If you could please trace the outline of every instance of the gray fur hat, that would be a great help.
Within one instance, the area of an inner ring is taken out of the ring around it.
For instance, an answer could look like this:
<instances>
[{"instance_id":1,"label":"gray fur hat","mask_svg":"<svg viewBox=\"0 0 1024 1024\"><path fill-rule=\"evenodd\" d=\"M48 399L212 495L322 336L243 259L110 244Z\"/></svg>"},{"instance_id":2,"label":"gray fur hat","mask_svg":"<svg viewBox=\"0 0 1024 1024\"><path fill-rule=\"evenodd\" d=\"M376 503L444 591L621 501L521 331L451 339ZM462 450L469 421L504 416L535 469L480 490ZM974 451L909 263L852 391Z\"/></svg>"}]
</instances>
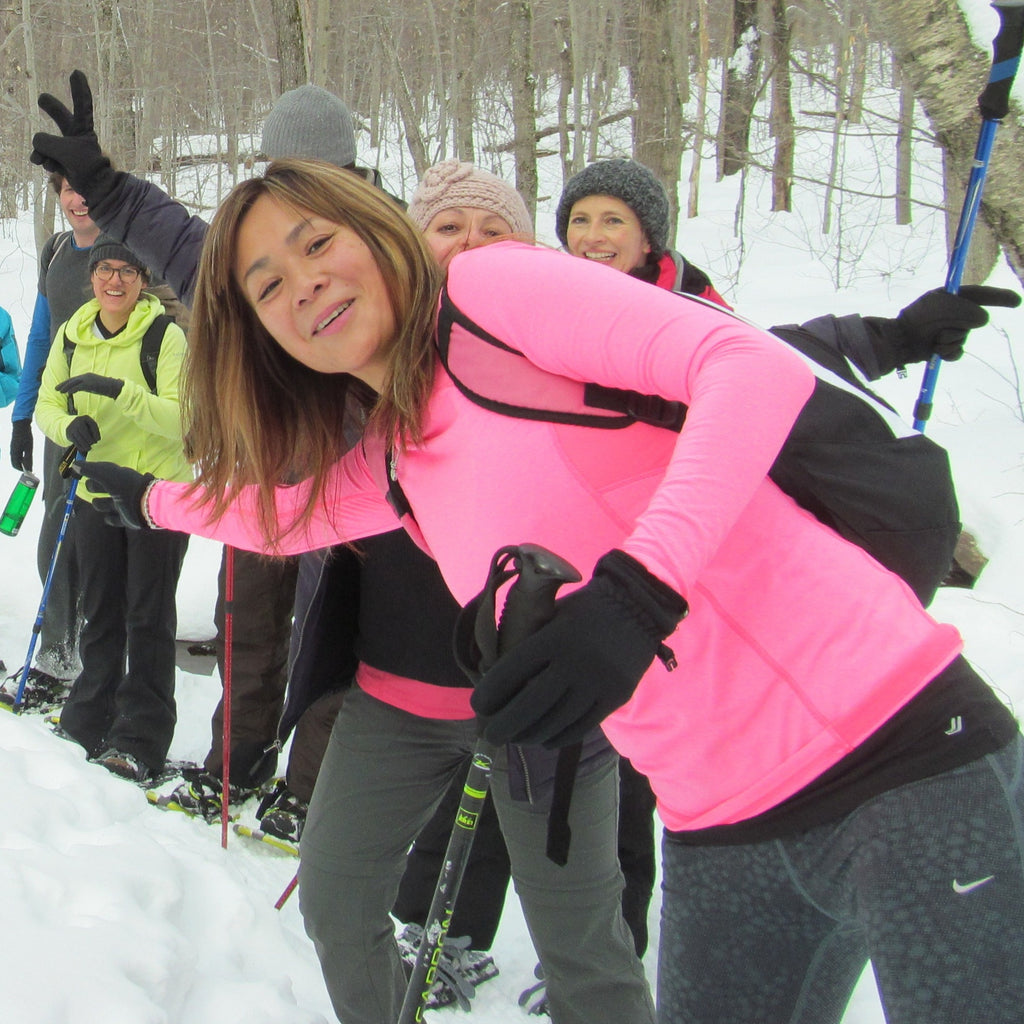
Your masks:
<instances>
[{"instance_id":1,"label":"gray fur hat","mask_svg":"<svg viewBox=\"0 0 1024 1024\"><path fill-rule=\"evenodd\" d=\"M567 241L567 229L572 208L578 201L592 195L607 195L621 200L636 214L655 256L661 256L668 248L669 202L665 188L649 168L631 159L616 158L593 162L566 182L556 210L556 234L564 246Z\"/></svg>"},{"instance_id":2,"label":"gray fur hat","mask_svg":"<svg viewBox=\"0 0 1024 1024\"><path fill-rule=\"evenodd\" d=\"M294 157L320 159L343 168L356 162L356 152L353 121L350 110L338 97L317 85L307 84L281 94L265 120L261 144L262 152L272 159Z\"/></svg>"}]
</instances>

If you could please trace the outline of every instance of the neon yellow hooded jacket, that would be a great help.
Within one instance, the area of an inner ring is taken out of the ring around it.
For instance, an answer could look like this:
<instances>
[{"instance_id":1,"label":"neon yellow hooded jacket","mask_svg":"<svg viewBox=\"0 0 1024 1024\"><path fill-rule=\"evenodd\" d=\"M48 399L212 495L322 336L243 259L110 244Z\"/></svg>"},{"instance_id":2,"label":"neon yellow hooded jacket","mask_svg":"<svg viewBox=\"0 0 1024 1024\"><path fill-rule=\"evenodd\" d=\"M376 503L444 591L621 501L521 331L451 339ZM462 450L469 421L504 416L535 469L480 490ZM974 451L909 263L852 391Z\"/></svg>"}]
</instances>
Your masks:
<instances>
[{"instance_id":1,"label":"neon yellow hooded jacket","mask_svg":"<svg viewBox=\"0 0 1024 1024\"><path fill-rule=\"evenodd\" d=\"M189 482L194 475L184 453L179 401L179 377L188 346L183 331L174 323L168 325L161 347L157 367L157 394L152 394L141 369L140 354L142 339L152 320L165 309L154 296L143 293L132 311L125 329L110 339L102 338L93 328L100 306L94 298L81 306L57 332L44 369L35 414L38 425L49 439L62 446L69 444L66 429L77 415L90 415L96 422L102 437L88 453L89 460L113 462L166 479ZM81 391L69 397L57 391L56 386L69 377L91 372L125 381L117 399ZM70 368L63 348L64 334L75 343ZM77 495L90 502L94 495L85 488L80 488ZM72 398L75 412L68 411Z\"/></svg>"}]
</instances>

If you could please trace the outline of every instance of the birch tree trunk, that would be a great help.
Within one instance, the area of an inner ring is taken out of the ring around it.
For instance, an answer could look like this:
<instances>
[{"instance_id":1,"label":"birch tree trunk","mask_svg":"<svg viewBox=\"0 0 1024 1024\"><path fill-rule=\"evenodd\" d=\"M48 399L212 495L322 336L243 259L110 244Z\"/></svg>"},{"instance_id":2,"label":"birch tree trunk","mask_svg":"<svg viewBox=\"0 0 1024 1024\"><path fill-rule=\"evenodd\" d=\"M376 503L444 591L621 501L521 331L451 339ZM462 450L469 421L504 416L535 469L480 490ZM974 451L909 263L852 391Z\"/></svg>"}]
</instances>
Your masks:
<instances>
[{"instance_id":1,"label":"birch tree trunk","mask_svg":"<svg viewBox=\"0 0 1024 1024\"><path fill-rule=\"evenodd\" d=\"M884 33L927 116L933 130L948 155L952 170L947 195L947 216L955 225L963 200L964 190L981 123L976 101L987 80L992 60L990 46L986 52L974 44L960 8L946 0L878 0L867 8L878 32ZM972 258L963 278L967 283L985 279L991 270L984 235L991 231L1016 275L1024 282L1024 194L1020 187L1020 170L1024 163L1024 131L1021 126L1019 106L1014 103L999 129L989 165L982 205L971 247ZM999 24L992 18L993 38Z\"/></svg>"}]
</instances>

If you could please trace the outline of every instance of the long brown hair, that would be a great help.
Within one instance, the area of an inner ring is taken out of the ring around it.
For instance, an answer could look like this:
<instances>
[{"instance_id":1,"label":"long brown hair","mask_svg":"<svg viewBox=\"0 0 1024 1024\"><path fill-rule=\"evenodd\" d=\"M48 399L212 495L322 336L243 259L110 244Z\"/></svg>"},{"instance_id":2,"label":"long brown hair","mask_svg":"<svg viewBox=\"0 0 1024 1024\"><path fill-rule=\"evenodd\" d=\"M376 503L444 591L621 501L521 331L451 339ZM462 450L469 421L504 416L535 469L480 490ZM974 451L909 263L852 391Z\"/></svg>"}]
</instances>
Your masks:
<instances>
[{"instance_id":1,"label":"long brown hair","mask_svg":"<svg viewBox=\"0 0 1024 1024\"><path fill-rule=\"evenodd\" d=\"M214 518L220 516L242 486L254 484L259 487L258 514L260 530L272 542L283 534L274 511L274 487L308 478L312 484L299 524L306 521L321 500L328 471L346 449L343 427L346 402L373 405L369 429L380 430L400 444L420 438L435 365L433 335L441 273L415 226L389 197L350 172L319 161L289 159L273 162L262 176L245 181L233 189L214 217L201 255L190 334L190 353L182 401L191 454L198 467L196 486ZM396 326L394 337L386 343L390 369L379 397L348 374L323 374L306 367L285 352L262 325L235 278L240 226L256 201L267 195L302 212L309 212L353 230L369 248L385 282Z\"/></svg>"}]
</instances>

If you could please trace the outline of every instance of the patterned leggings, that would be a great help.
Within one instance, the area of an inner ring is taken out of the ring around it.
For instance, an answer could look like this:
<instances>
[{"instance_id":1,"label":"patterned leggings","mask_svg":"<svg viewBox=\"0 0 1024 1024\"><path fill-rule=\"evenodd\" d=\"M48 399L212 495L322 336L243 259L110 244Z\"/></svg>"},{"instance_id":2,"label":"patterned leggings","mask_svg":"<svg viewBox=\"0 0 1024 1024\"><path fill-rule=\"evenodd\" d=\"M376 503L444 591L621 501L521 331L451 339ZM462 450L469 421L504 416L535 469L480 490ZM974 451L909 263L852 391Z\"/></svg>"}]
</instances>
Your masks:
<instances>
[{"instance_id":1,"label":"patterned leggings","mask_svg":"<svg viewBox=\"0 0 1024 1024\"><path fill-rule=\"evenodd\" d=\"M789 839L737 846L699 847L664 841L664 889L658 982L658 1024L837 1024L868 959L872 963L887 1021L893 1024L1013 1024L1024 1019L1024 744L1020 735L1003 749L960 768L892 790L864 804L842 820Z\"/></svg>"}]
</instances>

